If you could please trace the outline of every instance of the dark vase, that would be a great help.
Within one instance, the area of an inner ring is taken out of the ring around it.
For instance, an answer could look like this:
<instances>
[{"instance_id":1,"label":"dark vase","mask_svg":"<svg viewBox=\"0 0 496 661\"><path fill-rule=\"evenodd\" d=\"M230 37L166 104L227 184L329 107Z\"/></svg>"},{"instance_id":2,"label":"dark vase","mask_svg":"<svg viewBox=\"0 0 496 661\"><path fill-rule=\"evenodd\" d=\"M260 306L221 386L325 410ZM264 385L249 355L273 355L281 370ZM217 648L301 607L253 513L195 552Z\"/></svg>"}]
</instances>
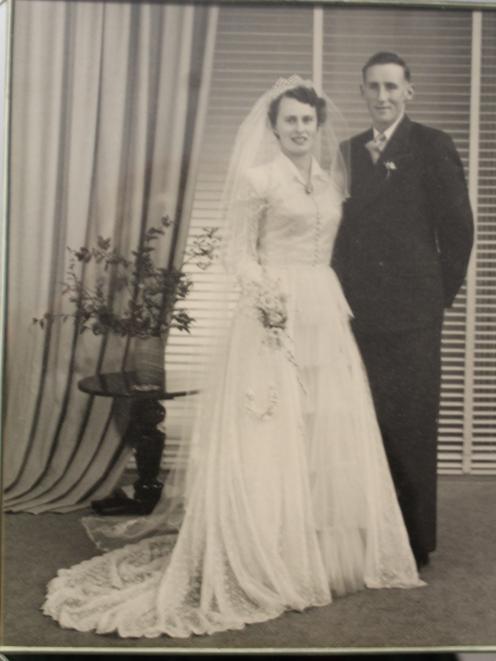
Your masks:
<instances>
[{"instance_id":1,"label":"dark vase","mask_svg":"<svg viewBox=\"0 0 496 661\"><path fill-rule=\"evenodd\" d=\"M133 366L136 373L138 382L142 385L151 385L165 388L165 373L164 369L165 359L165 338L152 336L144 338L134 338Z\"/></svg>"}]
</instances>

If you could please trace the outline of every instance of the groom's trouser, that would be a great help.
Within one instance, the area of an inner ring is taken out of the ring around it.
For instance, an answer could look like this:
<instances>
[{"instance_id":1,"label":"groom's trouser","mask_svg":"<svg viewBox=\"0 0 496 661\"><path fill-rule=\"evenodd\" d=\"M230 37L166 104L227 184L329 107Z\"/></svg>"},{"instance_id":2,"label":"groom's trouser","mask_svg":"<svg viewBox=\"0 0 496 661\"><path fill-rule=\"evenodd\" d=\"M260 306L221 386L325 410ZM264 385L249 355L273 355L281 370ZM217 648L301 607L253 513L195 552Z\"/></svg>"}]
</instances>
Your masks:
<instances>
[{"instance_id":1,"label":"groom's trouser","mask_svg":"<svg viewBox=\"0 0 496 661\"><path fill-rule=\"evenodd\" d=\"M418 558L434 550L436 545L437 427L440 394L441 362L440 358L441 324L432 327L418 328L406 331L379 333L365 333L355 330L355 334L367 371L385 448L413 552Z\"/></svg>"}]
</instances>

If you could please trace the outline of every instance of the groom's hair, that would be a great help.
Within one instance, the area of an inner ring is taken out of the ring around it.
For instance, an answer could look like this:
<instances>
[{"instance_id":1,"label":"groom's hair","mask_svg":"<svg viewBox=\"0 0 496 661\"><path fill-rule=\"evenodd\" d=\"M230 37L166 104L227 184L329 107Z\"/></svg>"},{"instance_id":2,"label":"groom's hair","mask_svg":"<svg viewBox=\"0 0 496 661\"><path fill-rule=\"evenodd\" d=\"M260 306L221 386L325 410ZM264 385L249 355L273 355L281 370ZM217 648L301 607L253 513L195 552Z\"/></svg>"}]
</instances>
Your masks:
<instances>
[{"instance_id":1,"label":"groom's hair","mask_svg":"<svg viewBox=\"0 0 496 661\"><path fill-rule=\"evenodd\" d=\"M362 77L365 82L367 70L374 65L391 64L396 64L403 68L405 79L410 82L411 78L411 72L409 67L400 55L394 52L380 51L371 56L362 69Z\"/></svg>"},{"instance_id":2,"label":"groom's hair","mask_svg":"<svg viewBox=\"0 0 496 661\"><path fill-rule=\"evenodd\" d=\"M316 112L318 126L321 126L326 120L326 100L318 95L313 88L301 85L294 88L287 90L271 101L268 111L268 116L273 130L276 124L281 100L285 97L292 98L302 103L307 104L315 108Z\"/></svg>"}]
</instances>

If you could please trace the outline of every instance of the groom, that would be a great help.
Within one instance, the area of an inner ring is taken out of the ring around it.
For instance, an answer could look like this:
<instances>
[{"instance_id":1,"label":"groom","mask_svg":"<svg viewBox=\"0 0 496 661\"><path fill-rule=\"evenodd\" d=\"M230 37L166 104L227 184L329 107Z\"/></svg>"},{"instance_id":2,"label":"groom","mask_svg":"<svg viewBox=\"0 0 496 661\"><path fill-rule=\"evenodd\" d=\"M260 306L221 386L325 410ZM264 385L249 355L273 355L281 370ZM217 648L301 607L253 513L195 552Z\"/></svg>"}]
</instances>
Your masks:
<instances>
[{"instance_id":1,"label":"groom","mask_svg":"<svg viewBox=\"0 0 496 661\"><path fill-rule=\"evenodd\" d=\"M451 138L445 133L410 120L404 111L414 94L409 68L396 53L378 52L363 66L361 92L372 120L372 128L352 138L345 147L349 153L351 177L351 195L345 204L344 215L335 246L333 262L354 315L353 328L367 371L387 455L414 554L419 568L427 563L436 542L436 459L437 423L440 393L440 352L443 309L451 306L465 276L473 240L473 222L462 165Z\"/></svg>"}]
</instances>

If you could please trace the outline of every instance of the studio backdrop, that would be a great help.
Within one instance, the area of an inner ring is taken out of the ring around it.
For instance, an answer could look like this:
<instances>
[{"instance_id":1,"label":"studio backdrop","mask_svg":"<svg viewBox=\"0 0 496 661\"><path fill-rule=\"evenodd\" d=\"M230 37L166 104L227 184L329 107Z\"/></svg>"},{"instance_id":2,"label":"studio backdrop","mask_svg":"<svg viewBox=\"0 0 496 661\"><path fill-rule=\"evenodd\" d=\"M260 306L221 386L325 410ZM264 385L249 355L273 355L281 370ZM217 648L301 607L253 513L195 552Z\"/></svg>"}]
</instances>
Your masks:
<instances>
[{"instance_id":1,"label":"studio backdrop","mask_svg":"<svg viewBox=\"0 0 496 661\"><path fill-rule=\"evenodd\" d=\"M120 440L119 415L106 403L78 392L77 379L100 370L121 369L125 349L120 339L76 335L68 326L52 328L48 333L32 326L32 318L61 304L55 289L67 266L66 245L81 245L100 234L113 237L121 247L134 246L142 227L152 224L166 212L175 213L180 198L182 238L217 223L222 183L237 127L257 97L279 77L295 73L313 78L345 113L352 134L370 125L359 91L362 64L375 50L397 50L411 66L416 94L408 112L413 119L450 132L463 159L477 222L477 238L467 282L446 316L443 340L443 376L439 439L439 472L496 474L496 138L494 128L496 124L496 13L489 11L346 7L275 4L194 4L17 0L14 12L10 173L6 422L4 426L4 464L7 508L14 511L64 511L87 505L91 499L108 494L132 459ZM167 347L167 368L191 371L198 356L209 351L222 304L218 295L219 265L193 274L195 286L187 306L196 320L191 336L173 332ZM186 399L169 406L164 467L171 461L178 432L190 423Z\"/></svg>"},{"instance_id":2,"label":"studio backdrop","mask_svg":"<svg viewBox=\"0 0 496 661\"><path fill-rule=\"evenodd\" d=\"M126 364L127 339L112 335L78 334L72 323L53 323L43 330L31 323L46 312L59 313L71 307L61 293L70 255L66 249L95 244L98 236L109 238L124 255L135 249L145 228L158 223L165 214L175 219L179 230L178 241L161 249L164 267L172 258L179 262L188 230L199 142L205 116L215 34L216 10L208 7L151 3L20 0L13 3L9 176L6 365L3 438L5 505L10 511L65 511L86 505L91 499L107 495L119 478L131 452L120 440L127 414L103 398L87 396L78 390L78 380L96 372L121 370Z\"/></svg>"},{"instance_id":3,"label":"studio backdrop","mask_svg":"<svg viewBox=\"0 0 496 661\"><path fill-rule=\"evenodd\" d=\"M279 77L297 73L314 79L345 113L351 133L361 132L371 124L360 94L361 68L370 55L379 50L398 51L411 67L416 96L407 110L412 119L448 132L453 138L464 163L477 225L476 241L466 285L460 292L453 308L446 312L442 348L443 365L442 396L439 424L439 472L444 473L496 474L496 73L496 11L484 11L379 7L288 6L282 4L258 6L223 4L220 9L209 104L193 209L192 228L214 221L223 177L236 129L255 99ZM200 275L201 284L196 290L198 313L213 320L213 273ZM206 321L196 339L209 331Z\"/></svg>"}]
</instances>

